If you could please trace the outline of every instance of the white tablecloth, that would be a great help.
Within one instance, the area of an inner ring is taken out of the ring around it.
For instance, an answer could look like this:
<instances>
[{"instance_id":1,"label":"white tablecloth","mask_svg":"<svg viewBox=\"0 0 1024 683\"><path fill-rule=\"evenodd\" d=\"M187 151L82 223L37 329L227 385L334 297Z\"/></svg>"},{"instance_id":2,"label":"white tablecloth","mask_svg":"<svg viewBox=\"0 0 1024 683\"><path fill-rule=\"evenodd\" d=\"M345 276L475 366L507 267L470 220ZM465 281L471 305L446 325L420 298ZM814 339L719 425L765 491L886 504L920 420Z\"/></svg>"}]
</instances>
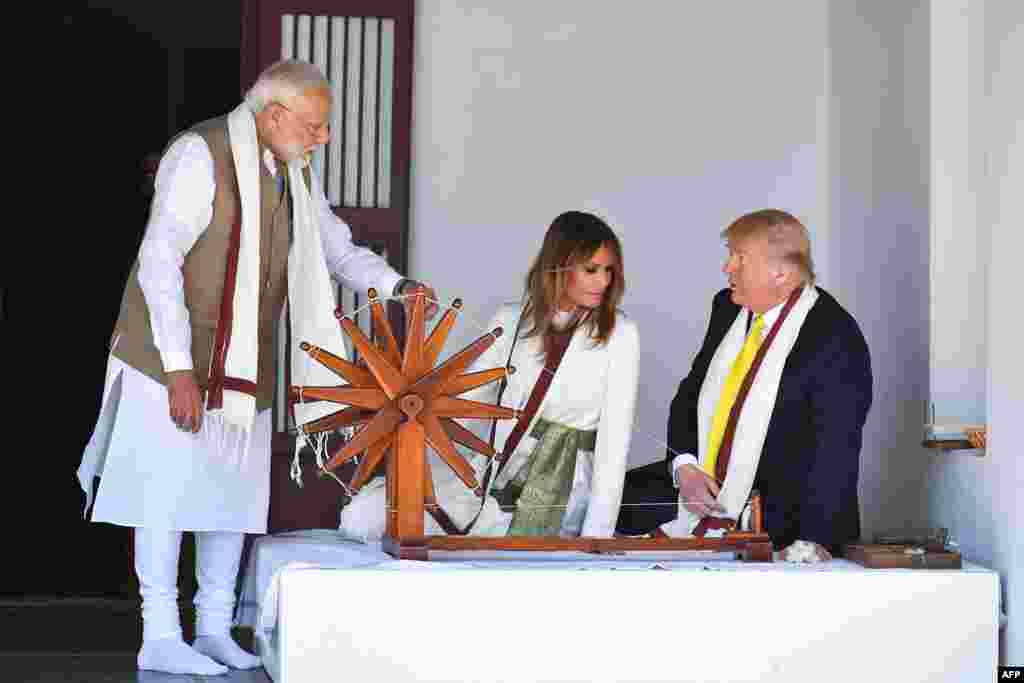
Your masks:
<instances>
[{"instance_id":1,"label":"white tablecloth","mask_svg":"<svg viewBox=\"0 0 1024 683\"><path fill-rule=\"evenodd\" d=\"M259 616L259 607L271 584L273 576L289 564L310 564L332 567L350 568L374 565L394 560L391 556L383 552L379 545L371 546L345 540L337 531L324 529L287 532L257 538L252 546L245 571L236 620L239 625L255 627Z\"/></svg>"},{"instance_id":2,"label":"white tablecloth","mask_svg":"<svg viewBox=\"0 0 1024 683\"><path fill-rule=\"evenodd\" d=\"M993 681L997 662L998 574L970 564L962 570L868 570L842 559L815 565L744 563L709 554L680 561L678 553L649 553L598 557L576 553L431 553L438 560L426 563L393 560L377 547L345 542L333 532L258 539L249 562L240 621L254 625L258 596L279 589L271 605L263 605L275 629L257 629L257 640L268 672L277 683L320 681L342 677L354 681L821 681Z\"/></svg>"}]
</instances>

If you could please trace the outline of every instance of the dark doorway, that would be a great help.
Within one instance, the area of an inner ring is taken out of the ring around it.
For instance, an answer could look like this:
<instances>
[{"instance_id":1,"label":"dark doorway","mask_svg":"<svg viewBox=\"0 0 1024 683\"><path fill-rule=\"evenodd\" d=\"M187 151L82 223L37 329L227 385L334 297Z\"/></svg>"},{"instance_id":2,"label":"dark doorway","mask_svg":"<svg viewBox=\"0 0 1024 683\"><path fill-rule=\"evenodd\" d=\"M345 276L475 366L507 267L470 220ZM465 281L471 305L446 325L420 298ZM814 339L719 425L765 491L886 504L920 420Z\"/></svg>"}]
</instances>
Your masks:
<instances>
[{"instance_id":1,"label":"dark doorway","mask_svg":"<svg viewBox=\"0 0 1024 683\"><path fill-rule=\"evenodd\" d=\"M100 407L108 343L124 285L144 232L150 196L144 165L147 156L158 155L172 134L194 122L226 112L240 101L239 66L240 3L236 1L155 3L126 0L77 2L63 10L57 46L63 58L59 77L62 82L57 110L62 119L58 144L60 165L50 171L49 192L55 227L50 238L38 242L46 263L42 276L13 278L4 295L5 346L32 350L33 363L12 364L5 380L21 387L15 426L8 430L5 453L28 465L16 480L24 482L17 518L12 518L17 561L4 563L0 594L7 599L30 596L65 597L106 596L137 597L130 559L130 529L86 522L81 514L84 499L75 475Z\"/></svg>"}]
</instances>

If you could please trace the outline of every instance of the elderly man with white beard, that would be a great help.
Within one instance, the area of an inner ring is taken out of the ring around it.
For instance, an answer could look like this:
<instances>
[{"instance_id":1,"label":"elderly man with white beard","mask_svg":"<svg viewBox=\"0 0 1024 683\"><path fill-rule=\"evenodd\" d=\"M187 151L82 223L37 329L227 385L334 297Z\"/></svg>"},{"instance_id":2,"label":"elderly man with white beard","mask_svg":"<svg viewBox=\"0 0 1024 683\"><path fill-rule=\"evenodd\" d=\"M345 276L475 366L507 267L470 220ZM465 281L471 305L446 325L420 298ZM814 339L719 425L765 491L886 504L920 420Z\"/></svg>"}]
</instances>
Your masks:
<instances>
[{"instance_id":1,"label":"elderly man with white beard","mask_svg":"<svg viewBox=\"0 0 1024 683\"><path fill-rule=\"evenodd\" d=\"M111 344L102 408L78 473L90 509L94 478L101 477L91 519L134 528L135 569L142 598L143 640L137 662L139 668L181 674L210 675L259 666L259 659L241 649L230 636L237 575L245 533L265 533L269 500L271 409L274 384L273 334L287 295L293 336L330 348L342 348L331 292L330 276L356 290L400 295L422 285L399 275L380 256L352 244L350 228L334 215L307 160L311 151L327 142L331 100L329 84L316 66L289 59L269 67L258 78L239 107L227 115L201 123L173 139L160 160L148 226L126 287ZM177 571L183 530L196 535L196 640L191 646L183 641L177 603ZM292 358L293 375L314 371Z\"/></svg>"}]
</instances>

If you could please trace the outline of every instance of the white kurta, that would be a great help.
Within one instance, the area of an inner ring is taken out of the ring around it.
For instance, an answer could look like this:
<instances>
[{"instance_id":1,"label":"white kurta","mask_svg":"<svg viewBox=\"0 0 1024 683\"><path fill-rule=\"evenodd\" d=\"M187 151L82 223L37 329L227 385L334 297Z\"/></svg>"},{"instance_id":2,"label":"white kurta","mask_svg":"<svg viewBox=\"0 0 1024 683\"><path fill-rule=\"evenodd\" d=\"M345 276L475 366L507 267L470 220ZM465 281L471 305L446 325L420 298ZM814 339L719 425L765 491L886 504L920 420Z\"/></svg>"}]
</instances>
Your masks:
<instances>
[{"instance_id":1,"label":"white kurta","mask_svg":"<svg viewBox=\"0 0 1024 683\"><path fill-rule=\"evenodd\" d=\"M596 347L583 328L575 333L533 422L541 418L583 431L597 430L596 451L578 453L573 484L560 532L564 536L612 537L617 520L632 430L638 379L639 338L636 324L620 313L616 327L606 345ZM379 478L363 489L341 513L341 532L361 540L377 539L383 534L385 497L383 482ZM508 363L516 368L503 395L500 404L522 410L543 368L539 338L523 339L521 334ZM464 527L479 510L479 501L439 458L431 456L437 498L458 526ZM520 312L519 306L502 306L487 328L502 327L505 333L471 367L470 372L504 366L508 358ZM492 496L488 496L485 507L472 531L474 535L505 535L513 514L501 512ZM460 397L494 404L497 397L498 382L464 394ZM531 452L537 440L531 437L532 422L510 460L509 468ZM495 448L500 452L516 421L503 419L496 424ZM444 533L428 514L425 518L428 534ZM472 463L480 476L486 460L478 456Z\"/></svg>"},{"instance_id":2,"label":"white kurta","mask_svg":"<svg viewBox=\"0 0 1024 683\"><path fill-rule=\"evenodd\" d=\"M204 416L203 427L198 434L178 430L168 416L167 387L111 356L109 360L103 407L86 451L79 474L83 487L93 479L82 475L87 463L93 459L102 475L92 515L93 521L158 529L265 533L269 498L271 410L259 411L247 439L236 431L225 446L221 445L219 430Z\"/></svg>"},{"instance_id":3,"label":"white kurta","mask_svg":"<svg viewBox=\"0 0 1024 683\"><path fill-rule=\"evenodd\" d=\"M248 439L233 439L223 446L214 422L204 419L203 429L196 435L179 432L170 420L166 387L110 356L101 412L78 472L89 510L94 477L102 475L92 519L121 525L183 530L265 532L269 500L270 410L258 414ZM166 371L191 369L191 329L184 297L182 269L185 257L211 221L215 184L213 159L203 138L191 133L179 137L167 150L157 171L151 214L140 250L138 276L149 311L154 338ZM372 287L391 293L401 276L370 250L353 246L350 228L332 213L318 178L311 177L313 209L319 221L323 250L329 271L335 279L360 292ZM263 160L272 174L277 174L272 158L266 151Z\"/></svg>"}]
</instances>

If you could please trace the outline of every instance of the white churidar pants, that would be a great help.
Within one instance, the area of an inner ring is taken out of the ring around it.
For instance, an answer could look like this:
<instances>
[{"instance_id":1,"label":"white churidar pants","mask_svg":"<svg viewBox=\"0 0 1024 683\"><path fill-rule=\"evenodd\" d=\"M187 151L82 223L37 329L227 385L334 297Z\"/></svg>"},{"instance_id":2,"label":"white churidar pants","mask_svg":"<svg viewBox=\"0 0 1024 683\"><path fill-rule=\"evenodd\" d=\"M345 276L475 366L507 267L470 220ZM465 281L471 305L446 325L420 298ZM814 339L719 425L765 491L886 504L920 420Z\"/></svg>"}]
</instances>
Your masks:
<instances>
[{"instance_id":1,"label":"white churidar pants","mask_svg":"<svg viewBox=\"0 0 1024 683\"><path fill-rule=\"evenodd\" d=\"M182 532L140 528L134 530L135 552L135 570L139 580L142 601L143 639L180 638L182 634L178 606L178 569ZM244 534L229 532L196 532L196 574L199 587L194 599L196 611L196 636L224 636L230 633L235 603L235 588L244 538Z\"/></svg>"}]
</instances>

